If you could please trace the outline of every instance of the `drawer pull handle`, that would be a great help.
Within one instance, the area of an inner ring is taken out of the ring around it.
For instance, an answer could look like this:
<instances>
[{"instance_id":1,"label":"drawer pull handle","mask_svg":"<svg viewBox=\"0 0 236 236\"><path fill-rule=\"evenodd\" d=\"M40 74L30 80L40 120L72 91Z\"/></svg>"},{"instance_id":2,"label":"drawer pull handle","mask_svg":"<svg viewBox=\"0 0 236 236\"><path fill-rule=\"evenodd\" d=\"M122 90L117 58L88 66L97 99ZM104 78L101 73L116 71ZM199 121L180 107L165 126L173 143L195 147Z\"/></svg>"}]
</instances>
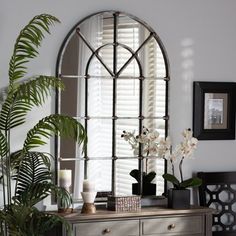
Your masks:
<instances>
[{"instance_id":1,"label":"drawer pull handle","mask_svg":"<svg viewBox=\"0 0 236 236\"><path fill-rule=\"evenodd\" d=\"M103 230L103 234L108 234L112 231L108 228L107 228Z\"/></svg>"},{"instance_id":2,"label":"drawer pull handle","mask_svg":"<svg viewBox=\"0 0 236 236\"><path fill-rule=\"evenodd\" d=\"M171 230L175 229L176 225L175 227L175 224L172 224L168 226L168 229Z\"/></svg>"}]
</instances>

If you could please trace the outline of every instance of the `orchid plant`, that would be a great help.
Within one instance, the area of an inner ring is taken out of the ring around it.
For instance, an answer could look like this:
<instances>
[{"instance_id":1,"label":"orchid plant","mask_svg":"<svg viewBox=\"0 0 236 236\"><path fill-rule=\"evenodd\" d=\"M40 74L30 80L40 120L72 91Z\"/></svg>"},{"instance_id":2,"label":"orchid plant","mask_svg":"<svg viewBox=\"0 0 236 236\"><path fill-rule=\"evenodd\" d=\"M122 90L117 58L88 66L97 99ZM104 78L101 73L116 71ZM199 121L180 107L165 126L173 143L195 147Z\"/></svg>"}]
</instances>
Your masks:
<instances>
[{"instance_id":1,"label":"orchid plant","mask_svg":"<svg viewBox=\"0 0 236 236\"><path fill-rule=\"evenodd\" d=\"M197 139L193 137L193 132L189 129L185 129L182 133L183 139L181 143L175 147L174 151L172 151L172 148L171 143L169 137L166 138L164 146L166 147L165 152L163 156L165 159L170 161L172 169L172 174L163 174L163 178L168 181L172 183L175 189L185 189L189 187L196 187L201 185L202 184L202 180L196 177L190 178L186 180L184 180L183 173L183 163L185 159L190 158L192 157L195 150L197 146L198 141ZM175 167L177 162L180 176L180 182L175 176Z\"/></svg>"},{"instance_id":2,"label":"orchid plant","mask_svg":"<svg viewBox=\"0 0 236 236\"><path fill-rule=\"evenodd\" d=\"M164 138L160 137L159 131L154 130L150 130L144 126L140 135L135 135L135 131L131 132L123 131L122 138L130 144L134 155L138 155L139 151L140 143L142 146L142 151L143 155L149 156L153 156L159 158L163 158L171 162L172 174L163 174L163 178L168 181L172 183L175 189L184 189L190 187L195 187L200 186L202 182L199 178L195 177L184 180L183 173L183 164L184 160L192 157L195 150L197 146L198 140L193 137L193 132L189 129L185 129L182 133L183 139L181 143L176 146L174 150L172 150L172 146L171 144L170 137ZM176 165L177 163L180 177L179 181L175 175L175 171Z\"/></svg>"},{"instance_id":3,"label":"orchid plant","mask_svg":"<svg viewBox=\"0 0 236 236\"><path fill-rule=\"evenodd\" d=\"M142 154L148 156L153 156L157 157L164 154L165 148L165 139L160 137L160 135L158 131L154 130L150 130L144 126L143 125L142 132L140 135L135 135L135 131L131 132L123 131L121 137L130 144L132 149L133 149L133 153L136 157L139 153L139 149L141 143L142 150ZM154 171L147 173L147 163L146 164L146 172L142 172L143 178L143 182L146 183L151 183L151 181L155 178L156 174ZM130 172L130 175L134 178L139 182L139 170L135 169ZM147 158L146 161L147 162Z\"/></svg>"}]
</instances>

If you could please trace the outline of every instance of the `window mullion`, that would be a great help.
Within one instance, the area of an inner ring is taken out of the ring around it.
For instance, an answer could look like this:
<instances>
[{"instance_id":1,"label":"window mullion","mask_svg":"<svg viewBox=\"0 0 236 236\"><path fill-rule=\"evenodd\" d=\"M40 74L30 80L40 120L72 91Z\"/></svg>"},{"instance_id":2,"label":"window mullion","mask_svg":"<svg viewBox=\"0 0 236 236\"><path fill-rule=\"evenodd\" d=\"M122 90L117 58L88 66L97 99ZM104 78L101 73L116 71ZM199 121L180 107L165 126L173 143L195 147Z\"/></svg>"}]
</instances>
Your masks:
<instances>
[{"instance_id":1,"label":"window mullion","mask_svg":"<svg viewBox=\"0 0 236 236\"><path fill-rule=\"evenodd\" d=\"M113 81L113 101L112 116L115 117L116 117L117 114L116 109L117 101L116 103L117 89L117 82L116 78L117 70L117 19L118 13L114 13L113 16L114 25L113 36L113 74L115 75L115 79ZM116 189L116 119L112 119L112 191L113 195L115 195Z\"/></svg>"}]
</instances>

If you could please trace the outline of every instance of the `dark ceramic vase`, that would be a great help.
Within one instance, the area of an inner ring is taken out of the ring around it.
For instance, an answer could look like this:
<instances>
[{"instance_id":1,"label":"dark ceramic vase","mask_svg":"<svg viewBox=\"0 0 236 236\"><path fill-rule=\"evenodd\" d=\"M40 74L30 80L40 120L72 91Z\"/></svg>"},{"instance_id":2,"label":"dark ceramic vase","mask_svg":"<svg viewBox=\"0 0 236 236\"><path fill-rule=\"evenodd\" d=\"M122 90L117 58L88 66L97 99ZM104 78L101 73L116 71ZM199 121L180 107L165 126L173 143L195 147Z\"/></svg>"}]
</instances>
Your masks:
<instances>
[{"instance_id":1,"label":"dark ceramic vase","mask_svg":"<svg viewBox=\"0 0 236 236\"><path fill-rule=\"evenodd\" d=\"M143 184L143 194L142 194L143 196L156 195L156 184L150 183L147 183ZM140 191L140 184L138 183L133 183L132 186L132 194L136 195L140 195L141 194Z\"/></svg>"},{"instance_id":2,"label":"dark ceramic vase","mask_svg":"<svg viewBox=\"0 0 236 236\"><path fill-rule=\"evenodd\" d=\"M168 190L168 206L169 208L178 209L186 209L190 208L190 190L188 189L174 189L172 188Z\"/></svg>"}]
</instances>

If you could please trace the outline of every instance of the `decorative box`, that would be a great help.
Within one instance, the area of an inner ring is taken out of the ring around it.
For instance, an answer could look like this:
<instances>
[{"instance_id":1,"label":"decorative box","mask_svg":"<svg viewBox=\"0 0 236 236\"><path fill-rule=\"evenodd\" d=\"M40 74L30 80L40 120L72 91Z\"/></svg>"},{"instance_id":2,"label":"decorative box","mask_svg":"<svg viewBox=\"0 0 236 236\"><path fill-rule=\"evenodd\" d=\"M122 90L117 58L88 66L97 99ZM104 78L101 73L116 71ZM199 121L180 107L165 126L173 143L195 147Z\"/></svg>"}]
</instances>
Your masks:
<instances>
[{"instance_id":1,"label":"decorative box","mask_svg":"<svg viewBox=\"0 0 236 236\"><path fill-rule=\"evenodd\" d=\"M136 211L140 210L141 206L141 198L142 197L133 195L134 196L108 196L107 207L108 211L109 210L120 212L129 211Z\"/></svg>"}]
</instances>

